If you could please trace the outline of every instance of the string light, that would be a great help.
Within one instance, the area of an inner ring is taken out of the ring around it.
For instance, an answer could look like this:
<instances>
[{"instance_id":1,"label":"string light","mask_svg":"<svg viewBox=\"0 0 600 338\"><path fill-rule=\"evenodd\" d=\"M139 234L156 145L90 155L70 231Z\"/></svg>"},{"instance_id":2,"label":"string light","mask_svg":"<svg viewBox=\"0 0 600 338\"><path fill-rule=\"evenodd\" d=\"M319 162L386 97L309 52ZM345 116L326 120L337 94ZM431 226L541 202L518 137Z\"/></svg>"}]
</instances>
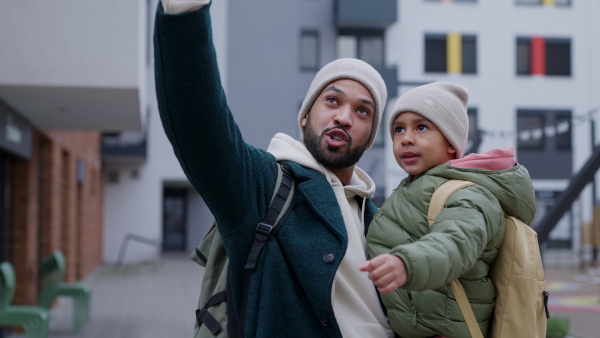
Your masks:
<instances>
[{"instance_id":1,"label":"string light","mask_svg":"<svg viewBox=\"0 0 600 338\"><path fill-rule=\"evenodd\" d=\"M570 120L563 119L547 125L531 128L523 129L515 131L502 131L480 130L480 134L482 137L501 138L512 138L518 135L518 139L522 142L526 142L532 140L538 140L545 136L549 138L567 133L570 129L575 128L580 125L586 124L590 122L598 111L597 109L594 109L585 115L573 115Z\"/></svg>"}]
</instances>

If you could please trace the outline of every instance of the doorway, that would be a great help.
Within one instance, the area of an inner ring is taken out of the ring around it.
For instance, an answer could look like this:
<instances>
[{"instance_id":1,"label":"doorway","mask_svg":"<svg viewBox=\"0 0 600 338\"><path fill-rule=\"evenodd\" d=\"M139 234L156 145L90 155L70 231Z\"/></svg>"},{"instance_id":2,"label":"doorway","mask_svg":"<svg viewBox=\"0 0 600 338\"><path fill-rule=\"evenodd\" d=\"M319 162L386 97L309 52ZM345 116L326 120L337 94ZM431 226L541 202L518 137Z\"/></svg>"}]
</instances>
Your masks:
<instances>
[{"instance_id":1,"label":"doorway","mask_svg":"<svg viewBox=\"0 0 600 338\"><path fill-rule=\"evenodd\" d=\"M162 249L166 251L181 251L185 250L186 238L186 234L187 214L186 210L187 198L187 190L184 188L164 188L163 195L163 234Z\"/></svg>"}]
</instances>

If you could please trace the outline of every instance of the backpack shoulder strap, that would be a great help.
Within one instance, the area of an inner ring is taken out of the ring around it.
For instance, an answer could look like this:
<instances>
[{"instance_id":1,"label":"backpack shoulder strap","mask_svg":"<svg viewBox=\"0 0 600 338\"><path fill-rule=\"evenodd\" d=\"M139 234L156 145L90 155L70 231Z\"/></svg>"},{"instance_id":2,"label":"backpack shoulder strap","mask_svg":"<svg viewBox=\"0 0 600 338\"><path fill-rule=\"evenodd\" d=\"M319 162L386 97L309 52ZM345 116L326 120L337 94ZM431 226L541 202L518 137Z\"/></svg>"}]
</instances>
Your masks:
<instances>
[{"instance_id":1,"label":"backpack shoulder strap","mask_svg":"<svg viewBox=\"0 0 600 338\"><path fill-rule=\"evenodd\" d=\"M278 231L287 218L292 209L292 206L295 201L295 185L293 173L283 162L277 162L278 176L276 184L275 191L268 209L263 219L257 226L255 232L255 238L250 251L245 268L245 276L239 325L238 328L239 336L244 337L245 322L247 307L247 303L251 279L253 273L257 263L258 258L263 248L270 236L274 236Z\"/></svg>"},{"instance_id":2,"label":"backpack shoulder strap","mask_svg":"<svg viewBox=\"0 0 600 338\"><path fill-rule=\"evenodd\" d=\"M439 213L440 213L448 199L454 192L463 188L471 185L475 185L476 183L470 181L460 180L456 180L452 179L447 181L438 187L432 196L429 206L427 219L430 227Z\"/></svg>"},{"instance_id":3,"label":"backpack shoulder strap","mask_svg":"<svg viewBox=\"0 0 600 338\"><path fill-rule=\"evenodd\" d=\"M469 181L451 179L439 186L432 196L429 206L427 219L430 227L431 227L437 216L440 213L448 199L453 193L468 186L475 185L476 183ZM472 337L475 338L484 338L478 324L463 287L458 279L451 282L452 291L455 297Z\"/></svg>"}]
</instances>

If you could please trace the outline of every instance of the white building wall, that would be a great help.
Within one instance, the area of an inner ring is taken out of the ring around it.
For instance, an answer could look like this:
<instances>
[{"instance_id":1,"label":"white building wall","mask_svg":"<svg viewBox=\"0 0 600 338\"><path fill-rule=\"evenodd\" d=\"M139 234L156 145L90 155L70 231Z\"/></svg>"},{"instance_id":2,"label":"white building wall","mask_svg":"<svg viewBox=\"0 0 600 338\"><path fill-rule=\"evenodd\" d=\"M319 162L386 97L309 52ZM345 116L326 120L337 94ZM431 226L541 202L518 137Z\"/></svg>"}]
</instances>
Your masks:
<instances>
[{"instance_id":1,"label":"white building wall","mask_svg":"<svg viewBox=\"0 0 600 338\"><path fill-rule=\"evenodd\" d=\"M436 81L447 81L460 83L470 90L470 106L478 109L479 128L496 133L494 137L486 136L478 152L483 152L497 147L516 146L516 110L520 108L545 108L570 110L574 116L585 115L599 106L599 95L600 67L598 63L600 52L599 24L600 4L597 0L573 1L570 7L548 6L519 6L513 1L477 1L472 3L423 1L403 1L399 3L399 20L387 32L387 59L393 64L399 65L400 81L426 83ZM571 77L545 76L516 76L516 38L520 36L524 37L537 36L571 39L572 73ZM447 34L453 32L477 36L477 74L424 73L425 33ZM591 155L591 139L590 124L573 122L573 174L577 173ZM390 140L386 145L387 195L406 174L398 166L393 156ZM578 210L574 218L576 227L591 220L591 189L585 189L574 208ZM564 190L568 184L568 179L560 180L533 180L535 190ZM401 86L400 95L415 86ZM511 136L499 137L500 131L513 132ZM559 228L566 226L563 219ZM396 102L393 98L389 108Z\"/></svg>"},{"instance_id":2,"label":"white building wall","mask_svg":"<svg viewBox=\"0 0 600 338\"><path fill-rule=\"evenodd\" d=\"M31 85L106 86L138 87L138 81L138 26L142 17L138 14L144 6L142 0L124 0L83 1L61 0L46 1L34 0L3 0L0 4L0 41L11 46L9 50L3 50L0 54L0 83Z\"/></svg>"},{"instance_id":3,"label":"white building wall","mask_svg":"<svg viewBox=\"0 0 600 338\"><path fill-rule=\"evenodd\" d=\"M177 186L188 187L187 208L186 250L190 251L196 246L212 222L213 217L201 198L191 187L174 154L173 149L164 132L158 111L155 89L152 57L149 66L143 66L148 85L145 94L145 103L148 108L147 158L144 163L136 165L105 164L104 219L103 260L108 263L116 263L124 237L130 233L158 242L162 242L163 210L163 186ZM214 37L222 77L227 72L226 61L226 11L227 1L218 1L211 8L213 24L215 31ZM154 246L130 240L123 260L125 264L153 259L156 251ZM108 182L108 176L112 170L119 173L119 182L115 184ZM150 27L152 29L157 0L154 0L148 12L152 19ZM138 177L134 177L133 172L137 172Z\"/></svg>"}]
</instances>

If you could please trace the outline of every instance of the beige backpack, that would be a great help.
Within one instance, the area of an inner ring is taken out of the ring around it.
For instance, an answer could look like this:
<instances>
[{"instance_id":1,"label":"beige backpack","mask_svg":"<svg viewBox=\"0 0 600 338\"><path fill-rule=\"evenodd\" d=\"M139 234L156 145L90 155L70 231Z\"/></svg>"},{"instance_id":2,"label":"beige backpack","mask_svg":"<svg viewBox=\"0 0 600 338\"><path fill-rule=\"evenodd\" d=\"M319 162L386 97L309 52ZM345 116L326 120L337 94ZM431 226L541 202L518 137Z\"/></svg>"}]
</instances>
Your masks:
<instances>
[{"instance_id":1,"label":"beige backpack","mask_svg":"<svg viewBox=\"0 0 600 338\"><path fill-rule=\"evenodd\" d=\"M489 331L486 336L495 338L504 337L512 337L545 338L547 320L549 316L547 308L548 292L544 290L545 284L543 268L537 238L537 233L529 226L516 217L505 214L505 235L497 256L490 269L490 277L496 289L496 304ZM460 180L449 180L443 184L434 192L429 206L428 220L430 227L451 194L458 190L476 183ZM483 337L462 285L458 279L451 282L451 287L472 337Z\"/></svg>"}]
</instances>

